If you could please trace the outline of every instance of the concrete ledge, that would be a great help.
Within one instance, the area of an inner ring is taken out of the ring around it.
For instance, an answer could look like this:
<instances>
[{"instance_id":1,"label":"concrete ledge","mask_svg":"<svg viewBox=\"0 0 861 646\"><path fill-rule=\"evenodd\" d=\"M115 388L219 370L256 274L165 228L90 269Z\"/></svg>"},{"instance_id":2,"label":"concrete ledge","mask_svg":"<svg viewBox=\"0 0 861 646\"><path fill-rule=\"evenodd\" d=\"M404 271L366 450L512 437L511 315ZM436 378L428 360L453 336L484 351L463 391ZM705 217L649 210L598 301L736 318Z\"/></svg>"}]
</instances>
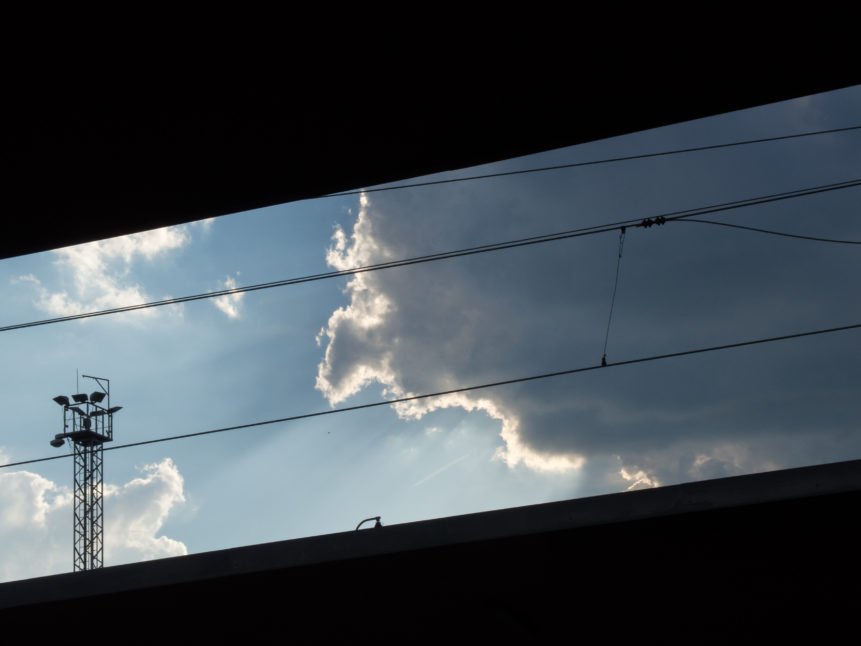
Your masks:
<instances>
[{"instance_id":1,"label":"concrete ledge","mask_svg":"<svg viewBox=\"0 0 861 646\"><path fill-rule=\"evenodd\" d=\"M738 507L798 500L838 494L861 492L861 460L851 461L699 482L429 520L236 548L106 568L88 572L70 573L0 584L0 609L141 590L234 576L276 571L449 546L623 523Z\"/></svg>"}]
</instances>

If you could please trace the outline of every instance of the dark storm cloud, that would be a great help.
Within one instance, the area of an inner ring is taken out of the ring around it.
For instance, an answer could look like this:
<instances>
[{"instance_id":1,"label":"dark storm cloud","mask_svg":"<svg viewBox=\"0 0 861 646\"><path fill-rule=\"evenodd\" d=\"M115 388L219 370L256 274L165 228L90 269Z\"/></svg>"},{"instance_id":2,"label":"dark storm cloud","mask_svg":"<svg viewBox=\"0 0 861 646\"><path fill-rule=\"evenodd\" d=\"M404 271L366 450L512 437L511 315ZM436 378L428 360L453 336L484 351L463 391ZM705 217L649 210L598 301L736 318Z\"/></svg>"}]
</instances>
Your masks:
<instances>
[{"instance_id":1,"label":"dark storm cloud","mask_svg":"<svg viewBox=\"0 0 861 646\"><path fill-rule=\"evenodd\" d=\"M435 406L471 406L501 420L504 445L501 455L512 465L522 461L535 468L572 468L596 458L618 455L627 474L641 471L647 480L665 482L854 457L861 453L855 421L859 418L858 332L846 333L600 371L473 393L445 401L400 407L402 415L423 415ZM616 267L618 233L607 234L357 276L349 286L350 305L334 313L327 329L326 360L320 365L318 386L335 404L377 380L389 395L426 392L596 364L600 362ZM743 148L424 189L374 194L365 204L354 231L342 234L329 262L346 267L701 206L861 177L861 134L849 133ZM671 223L661 227L628 229L608 349L610 362L861 321L857 296L861 249L774 237L698 224ZM850 125L861 111L861 91L854 89L554 153L547 158L582 159ZM857 214L859 188L712 215L708 218L827 237L861 238Z\"/></svg>"}]
</instances>

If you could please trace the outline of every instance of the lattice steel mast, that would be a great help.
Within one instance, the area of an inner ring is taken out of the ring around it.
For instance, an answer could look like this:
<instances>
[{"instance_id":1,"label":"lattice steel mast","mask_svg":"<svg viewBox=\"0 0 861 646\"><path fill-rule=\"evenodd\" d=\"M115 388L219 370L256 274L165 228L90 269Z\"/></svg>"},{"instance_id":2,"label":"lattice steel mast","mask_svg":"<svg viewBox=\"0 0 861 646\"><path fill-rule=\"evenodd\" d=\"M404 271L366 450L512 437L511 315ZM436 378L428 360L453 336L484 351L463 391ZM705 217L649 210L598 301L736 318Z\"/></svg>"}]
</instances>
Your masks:
<instances>
[{"instance_id":1,"label":"lattice steel mast","mask_svg":"<svg viewBox=\"0 0 861 646\"><path fill-rule=\"evenodd\" d=\"M110 384L108 379L83 375L83 377L95 380L101 390L89 394L76 394L69 397L63 395L55 397L54 401L63 407L63 432L55 435L49 444L58 448L63 446L67 440L72 444L74 456L74 514L73 567L74 571L95 569L103 567L103 443L113 441L113 414L123 407L110 405ZM101 404L106 398L108 403L106 407Z\"/></svg>"}]
</instances>

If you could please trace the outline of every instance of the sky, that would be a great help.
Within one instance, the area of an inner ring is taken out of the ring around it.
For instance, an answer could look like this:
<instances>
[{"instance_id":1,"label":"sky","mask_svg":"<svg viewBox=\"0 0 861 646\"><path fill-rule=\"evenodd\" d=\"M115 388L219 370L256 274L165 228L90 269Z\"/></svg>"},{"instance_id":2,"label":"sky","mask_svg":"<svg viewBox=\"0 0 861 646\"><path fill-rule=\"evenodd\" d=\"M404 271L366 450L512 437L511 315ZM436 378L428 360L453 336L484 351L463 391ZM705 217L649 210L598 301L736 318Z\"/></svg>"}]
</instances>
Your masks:
<instances>
[{"instance_id":1,"label":"sky","mask_svg":"<svg viewBox=\"0 0 861 646\"><path fill-rule=\"evenodd\" d=\"M600 364L618 263L619 275L606 351L608 363L860 322L861 247L793 239L717 226L677 223L627 230L619 264L619 231L260 291L0 333L4 380L0 464L67 453L48 444L62 429L62 410L51 398L97 389L83 374L110 378L116 445ZM624 366L125 449L105 451L105 566L348 530L371 515L391 524L861 457L859 331L846 332ZM705 206L861 178L861 130L754 145L424 187L308 200L0 261L0 326L254 284ZM446 179L860 125L860 86L435 176ZM65 458L0 470L0 582L72 571L72 460ZM705 219L826 238L861 240L860 187L710 214Z\"/></svg>"}]
</instances>

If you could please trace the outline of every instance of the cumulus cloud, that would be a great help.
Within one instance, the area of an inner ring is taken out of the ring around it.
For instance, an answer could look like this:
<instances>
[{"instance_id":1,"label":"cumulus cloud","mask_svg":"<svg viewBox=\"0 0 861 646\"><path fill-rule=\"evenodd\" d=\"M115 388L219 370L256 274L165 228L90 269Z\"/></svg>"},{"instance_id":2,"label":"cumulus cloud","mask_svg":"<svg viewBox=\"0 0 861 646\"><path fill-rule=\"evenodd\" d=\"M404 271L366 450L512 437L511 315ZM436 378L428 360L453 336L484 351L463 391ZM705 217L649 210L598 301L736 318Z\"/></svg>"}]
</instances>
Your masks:
<instances>
[{"instance_id":1,"label":"cumulus cloud","mask_svg":"<svg viewBox=\"0 0 861 646\"><path fill-rule=\"evenodd\" d=\"M37 474L22 471L0 474L0 542L3 546L3 552L0 558L0 579L5 581L42 575L71 569L69 545L72 497L68 488L59 486Z\"/></svg>"},{"instance_id":2,"label":"cumulus cloud","mask_svg":"<svg viewBox=\"0 0 861 646\"><path fill-rule=\"evenodd\" d=\"M31 274L19 277L19 281L32 284L37 294L36 307L53 316L66 316L89 311L116 308L155 300L130 276L133 263L140 259L150 262L169 252L185 246L191 240L186 226L163 228L54 250L55 262L66 283L62 289L52 290L45 286L39 278ZM157 309L146 309L135 312L136 317L152 317L158 314Z\"/></svg>"},{"instance_id":3,"label":"cumulus cloud","mask_svg":"<svg viewBox=\"0 0 861 646\"><path fill-rule=\"evenodd\" d=\"M500 445L495 457L509 466L552 472L580 471L590 461L611 466L606 480L625 490L861 456L861 439L849 431L861 408L853 392L861 381L846 352L847 338L830 337L641 364L397 404L399 417L418 421L440 409L456 407L488 416L499 423ZM617 233L352 276L345 288L347 303L332 312L316 340L323 349L315 384L333 406L369 388L391 399L600 363L618 252ZM861 275L861 258L847 250L711 228L667 224L664 228L629 229L607 354L610 362L859 321L861 305L844 297L844 277ZM633 166L577 171L562 181L547 175L509 179L484 189L463 186L363 195L352 230L336 229L326 256L330 266L340 269L573 228L816 184L821 165L810 166L802 155L770 159L759 151L753 162L730 156L650 162L648 174ZM808 209L784 206L719 217L755 218L758 226L812 232ZM830 196L828 219L816 223L852 238L855 223L851 195ZM751 182L753 170L780 161L783 175Z\"/></svg>"},{"instance_id":4,"label":"cumulus cloud","mask_svg":"<svg viewBox=\"0 0 861 646\"><path fill-rule=\"evenodd\" d=\"M240 312L239 308L245 294L241 292L221 296L211 299L214 305L230 319L236 319L240 317ZM223 283L223 289L231 290L236 288L236 280L232 277L228 275Z\"/></svg>"},{"instance_id":5,"label":"cumulus cloud","mask_svg":"<svg viewBox=\"0 0 861 646\"><path fill-rule=\"evenodd\" d=\"M70 551L73 495L69 487L55 483L38 474L25 471L0 473L0 543L4 547L0 560L0 580L6 581L71 571ZM142 467L143 476L120 486L106 484L104 496L105 514L105 564L110 565L186 554L187 550L183 542L158 534L172 511L184 501L182 477L173 461L167 458L158 463Z\"/></svg>"},{"instance_id":6,"label":"cumulus cloud","mask_svg":"<svg viewBox=\"0 0 861 646\"><path fill-rule=\"evenodd\" d=\"M179 505L185 502L183 479L177 467L170 458L164 458L161 462L144 466L141 470L144 475L121 486L106 487L105 496L106 520L105 532L106 550L106 560L112 563L128 562L188 554L186 546L180 541L158 534L171 512Z\"/></svg>"}]
</instances>

